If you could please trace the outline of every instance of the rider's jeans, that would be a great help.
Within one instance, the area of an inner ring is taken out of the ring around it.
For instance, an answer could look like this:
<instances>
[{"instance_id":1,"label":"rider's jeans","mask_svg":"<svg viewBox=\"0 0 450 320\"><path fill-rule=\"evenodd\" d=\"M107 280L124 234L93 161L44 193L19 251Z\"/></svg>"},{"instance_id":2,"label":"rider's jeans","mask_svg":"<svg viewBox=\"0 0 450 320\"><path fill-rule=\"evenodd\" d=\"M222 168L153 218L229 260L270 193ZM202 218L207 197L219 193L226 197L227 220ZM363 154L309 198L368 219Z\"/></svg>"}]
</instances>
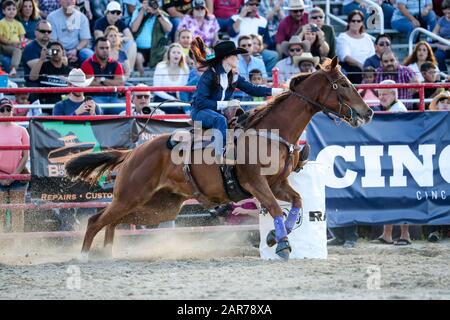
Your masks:
<instances>
[{"instance_id":1,"label":"rider's jeans","mask_svg":"<svg viewBox=\"0 0 450 320\"><path fill-rule=\"evenodd\" d=\"M215 111L208 109L203 109L198 111L193 109L191 116L193 121L197 121L202 123L202 128L207 129L214 128L214 140L216 156L222 154L223 147L226 145L226 139L227 121L225 116Z\"/></svg>"}]
</instances>

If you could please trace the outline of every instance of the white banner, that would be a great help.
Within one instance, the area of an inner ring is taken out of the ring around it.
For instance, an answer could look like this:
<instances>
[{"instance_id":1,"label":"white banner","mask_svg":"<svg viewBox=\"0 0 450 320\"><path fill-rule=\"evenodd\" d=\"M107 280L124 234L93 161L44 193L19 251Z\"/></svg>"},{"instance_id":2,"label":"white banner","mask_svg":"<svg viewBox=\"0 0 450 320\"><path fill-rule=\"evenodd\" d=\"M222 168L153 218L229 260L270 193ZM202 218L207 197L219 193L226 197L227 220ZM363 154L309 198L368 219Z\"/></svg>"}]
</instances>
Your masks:
<instances>
[{"instance_id":1,"label":"white banner","mask_svg":"<svg viewBox=\"0 0 450 320\"><path fill-rule=\"evenodd\" d=\"M301 195L303 202L303 213L297 221L292 231L288 236L292 251L290 255L290 259L303 259L308 258L327 259L327 236L326 225L325 202L325 169L323 165L317 162L309 161L299 173L293 172L289 177L289 181L292 187ZM279 259L275 252L276 245L271 248L267 246L266 241L267 234L274 228L273 219L268 213L263 215L259 215L259 220L261 240L260 245L260 252L261 258L266 260L273 259ZM291 205L290 203L279 201L280 204L286 217L289 212Z\"/></svg>"}]
</instances>

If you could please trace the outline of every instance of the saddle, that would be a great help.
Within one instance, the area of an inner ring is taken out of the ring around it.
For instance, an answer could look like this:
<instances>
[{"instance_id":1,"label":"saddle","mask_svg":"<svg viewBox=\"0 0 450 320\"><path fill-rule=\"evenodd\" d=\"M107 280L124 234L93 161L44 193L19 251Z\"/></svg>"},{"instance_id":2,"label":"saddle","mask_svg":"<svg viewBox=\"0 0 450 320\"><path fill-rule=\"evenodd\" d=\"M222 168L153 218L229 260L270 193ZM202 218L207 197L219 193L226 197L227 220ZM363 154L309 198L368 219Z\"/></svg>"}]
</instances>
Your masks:
<instances>
[{"instance_id":1,"label":"saddle","mask_svg":"<svg viewBox=\"0 0 450 320\"><path fill-rule=\"evenodd\" d=\"M212 135L205 134L203 129L200 135L196 134L195 129L192 128L188 130L179 130L173 133L167 140L167 147L172 150L180 143L190 144L190 151L203 150L207 148L213 148ZM234 165L222 164L220 170L225 190L230 200L236 202L252 197L240 184L236 174ZM240 127L245 121L250 114L238 107L226 108L223 113L227 118L229 129L234 129ZM212 204L201 192L191 172L189 163L184 163L183 168L186 180L192 185L194 191L194 195L199 202L208 206ZM297 164L295 164L294 169L297 173L306 164L309 153L309 145L306 144L300 154ZM279 141L285 144L289 149L290 156L286 163L284 171L286 170L289 162L291 161L294 150L292 145L288 146L287 142L279 136ZM233 144L227 146L236 148L236 139L234 139Z\"/></svg>"},{"instance_id":2,"label":"saddle","mask_svg":"<svg viewBox=\"0 0 450 320\"><path fill-rule=\"evenodd\" d=\"M167 142L167 147L172 150L176 146L181 143L189 143L191 146L190 150L202 150L208 148L213 148L212 137L214 137L210 134L207 134L203 128L200 136L195 134L193 127L189 129L183 129L175 131L169 138ZM229 107L223 110L223 114L227 119L228 129L234 129L248 117L248 113L245 112L242 108L238 107ZM189 119L188 123L193 126L193 121Z\"/></svg>"}]
</instances>

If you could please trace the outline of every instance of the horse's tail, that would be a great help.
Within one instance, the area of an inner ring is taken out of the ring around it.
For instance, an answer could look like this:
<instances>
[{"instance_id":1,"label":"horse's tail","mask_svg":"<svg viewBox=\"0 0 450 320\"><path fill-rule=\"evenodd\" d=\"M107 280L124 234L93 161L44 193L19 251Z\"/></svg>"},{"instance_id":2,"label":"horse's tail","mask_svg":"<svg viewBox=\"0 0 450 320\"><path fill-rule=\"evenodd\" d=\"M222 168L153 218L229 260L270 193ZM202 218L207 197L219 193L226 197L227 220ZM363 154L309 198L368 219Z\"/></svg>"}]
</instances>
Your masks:
<instances>
[{"instance_id":1,"label":"horse's tail","mask_svg":"<svg viewBox=\"0 0 450 320\"><path fill-rule=\"evenodd\" d=\"M75 179L80 179L94 183L107 171L111 171L118 166L125 160L127 159L132 150L121 151L117 150L113 150L111 151L106 151L97 153L82 155L71 160L66 163L65 167L68 177Z\"/></svg>"}]
</instances>

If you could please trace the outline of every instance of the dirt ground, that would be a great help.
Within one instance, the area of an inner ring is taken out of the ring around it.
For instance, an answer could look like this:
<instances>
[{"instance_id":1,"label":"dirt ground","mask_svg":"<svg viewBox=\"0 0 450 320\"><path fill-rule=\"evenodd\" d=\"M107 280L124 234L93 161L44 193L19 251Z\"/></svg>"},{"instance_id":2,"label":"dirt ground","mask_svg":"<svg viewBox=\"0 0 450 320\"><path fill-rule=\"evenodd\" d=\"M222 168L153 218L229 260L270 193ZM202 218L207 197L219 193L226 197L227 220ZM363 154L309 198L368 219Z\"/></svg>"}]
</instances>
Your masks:
<instances>
[{"instance_id":1,"label":"dirt ground","mask_svg":"<svg viewBox=\"0 0 450 320\"><path fill-rule=\"evenodd\" d=\"M58 242L26 241L0 244L0 299L450 299L450 240L435 244L417 241L410 246L402 247L372 244L361 240L355 249L329 248L328 260L316 260L264 261L259 258L259 252L241 235L227 233L193 237L189 235L162 236L140 239L122 238L115 242L114 259L104 259L94 251L90 262L82 264L77 259L81 244L79 238L72 244ZM97 246L104 235L100 235L97 240Z\"/></svg>"}]
</instances>

